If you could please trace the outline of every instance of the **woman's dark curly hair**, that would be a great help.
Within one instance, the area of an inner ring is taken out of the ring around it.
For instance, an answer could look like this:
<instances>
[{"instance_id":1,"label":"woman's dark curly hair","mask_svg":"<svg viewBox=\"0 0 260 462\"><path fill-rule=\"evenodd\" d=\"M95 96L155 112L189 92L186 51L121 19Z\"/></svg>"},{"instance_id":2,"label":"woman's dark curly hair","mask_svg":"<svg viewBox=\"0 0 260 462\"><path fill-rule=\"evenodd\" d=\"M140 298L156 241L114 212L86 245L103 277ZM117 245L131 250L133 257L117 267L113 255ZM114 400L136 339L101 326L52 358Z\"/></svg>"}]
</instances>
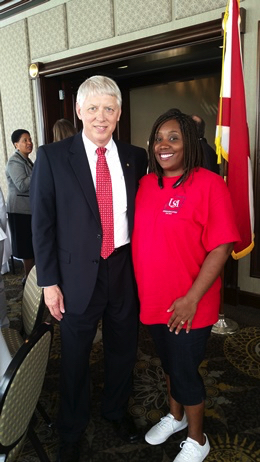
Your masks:
<instances>
[{"instance_id":1,"label":"woman's dark curly hair","mask_svg":"<svg viewBox=\"0 0 260 462\"><path fill-rule=\"evenodd\" d=\"M166 122L170 120L176 120L179 124L183 139L183 154L184 152L183 164L184 172L182 182L184 182L189 176L192 170L203 165L203 152L198 136L196 125L193 119L188 115L183 113L178 109L172 108L158 117L153 126L150 134L148 150L149 162L149 172L153 172L158 176L159 184L162 184L163 170L155 158L154 149L154 143L160 127Z\"/></svg>"}]
</instances>

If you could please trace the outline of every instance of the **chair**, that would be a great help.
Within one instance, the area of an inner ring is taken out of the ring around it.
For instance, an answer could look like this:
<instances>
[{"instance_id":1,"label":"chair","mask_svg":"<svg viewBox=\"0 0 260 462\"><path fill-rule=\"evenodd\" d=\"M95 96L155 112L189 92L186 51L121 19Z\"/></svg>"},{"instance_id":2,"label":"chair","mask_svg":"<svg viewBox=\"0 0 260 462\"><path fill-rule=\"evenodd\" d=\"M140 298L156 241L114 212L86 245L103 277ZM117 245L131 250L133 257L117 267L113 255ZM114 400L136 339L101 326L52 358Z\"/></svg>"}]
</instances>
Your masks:
<instances>
[{"instance_id":1,"label":"chair","mask_svg":"<svg viewBox=\"0 0 260 462\"><path fill-rule=\"evenodd\" d=\"M23 446L26 436L28 436L41 462L50 462L36 434L32 428L31 422L42 388L46 371L53 334L53 326L49 324L44 323L37 327L19 349L13 358L0 382L0 462L13 462L17 457Z\"/></svg>"},{"instance_id":2,"label":"chair","mask_svg":"<svg viewBox=\"0 0 260 462\"><path fill-rule=\"evenodd\" d=\"M37 285L37 279L36 266L34 265L29 274L26 280L23 293L21 312L22 327L20 332L17 330L9 327L5 328L2 328L2 333L7 346L12 357L14 356L25 340L43 320L45 306L42 288ZM37 408L49 427L50 427L54 424L39 401L37 404Z\"/></svg>"},{"instance_id":3,"label":"chair","mask_svg":"<svg viewBox=\"0 0 260 462\"><path fill-rule=\"evenodd\" d=\"M36 267L34 266L31 270L26 280L23 293L21 312L22 328L20 333L15 329L8 327L6 328L2 328L2 333L11 355L13 357L20 347L26 337L30 335L37 326L42 322L45 306L43 296L43 290L37 284L37 280Z\"/></svg>"}]
</instances>

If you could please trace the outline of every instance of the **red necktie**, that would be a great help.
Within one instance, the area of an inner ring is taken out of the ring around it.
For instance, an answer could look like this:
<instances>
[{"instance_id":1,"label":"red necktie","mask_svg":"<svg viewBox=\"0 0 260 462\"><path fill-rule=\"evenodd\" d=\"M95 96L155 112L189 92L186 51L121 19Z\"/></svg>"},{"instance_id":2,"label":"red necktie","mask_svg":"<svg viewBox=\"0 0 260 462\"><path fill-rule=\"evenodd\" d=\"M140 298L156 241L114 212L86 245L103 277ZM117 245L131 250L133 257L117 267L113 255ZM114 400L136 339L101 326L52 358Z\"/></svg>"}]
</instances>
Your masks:
<instances>
[{"instance_id":1,"label":"red necktie","mask_svg":"<svg viewBox=\"0 0 260 462\"><path fill-rule=\"evenodd\" d=\"M101 255L104 259L108 258L110 254L114 251L114 230L113 207L112 184L111 178L105 155L106 148L100 146L96 151L98 157L96 167L96 195L100 214L101 222L103 233L102 245L101 250Z\"/></svg>"}]
</instances>

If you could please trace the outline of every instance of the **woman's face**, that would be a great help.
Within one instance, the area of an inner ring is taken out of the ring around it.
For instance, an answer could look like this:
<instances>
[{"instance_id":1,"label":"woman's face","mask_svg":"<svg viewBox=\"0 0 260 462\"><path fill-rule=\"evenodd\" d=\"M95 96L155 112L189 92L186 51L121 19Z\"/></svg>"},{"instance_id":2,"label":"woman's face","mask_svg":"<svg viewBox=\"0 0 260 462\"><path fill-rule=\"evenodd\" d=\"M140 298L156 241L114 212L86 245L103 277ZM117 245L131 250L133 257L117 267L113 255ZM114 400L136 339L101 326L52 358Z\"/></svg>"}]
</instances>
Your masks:
<instances>
[{"instance_id":1,"label":"woman's face","mask_svg":"<svg viewBox=\"0 0 260 462\"><path fill-rule=\"evenodd\" d=\"M169 177L174 176L182 175L184 171L183 164L184 155L183 152L183 139L179 124L176 120L172 119L162 124L155 136L154 147L153 145L155 157L157 161L163 170L164 175Z\"/></svg>"},{"instance_id":2,"label":"woman's face","mask_svg":"<svg viewBox=\"0 0 260 462\"><path fill-rule=\"evenodd\" d=\"M33 144L30 135L26 133L23 133L20 138L18 142L14 143L16 149L18 149L24 156L28 157L31 152L32 152L33 146Z\"/></svg>"}]
</instances>

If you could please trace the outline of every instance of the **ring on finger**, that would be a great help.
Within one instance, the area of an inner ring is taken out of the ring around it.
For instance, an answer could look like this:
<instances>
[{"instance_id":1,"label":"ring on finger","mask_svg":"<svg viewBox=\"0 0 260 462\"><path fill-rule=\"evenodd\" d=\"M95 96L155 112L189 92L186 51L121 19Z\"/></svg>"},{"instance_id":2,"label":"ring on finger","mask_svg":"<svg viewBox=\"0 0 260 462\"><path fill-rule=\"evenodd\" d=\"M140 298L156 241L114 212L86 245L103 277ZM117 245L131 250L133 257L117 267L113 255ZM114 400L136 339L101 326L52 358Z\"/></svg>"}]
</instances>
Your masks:
<instances>
[{"instance_id":1,"label":"ring on finger","mask_svg":"<svg viewBox=\"0 0 260 462\"><path fill-rule=\"evenodd\" d=\"M180 324L183 325L184 325L185 322L184 321L180 321Z\"/></svg>"}]
</instances>

